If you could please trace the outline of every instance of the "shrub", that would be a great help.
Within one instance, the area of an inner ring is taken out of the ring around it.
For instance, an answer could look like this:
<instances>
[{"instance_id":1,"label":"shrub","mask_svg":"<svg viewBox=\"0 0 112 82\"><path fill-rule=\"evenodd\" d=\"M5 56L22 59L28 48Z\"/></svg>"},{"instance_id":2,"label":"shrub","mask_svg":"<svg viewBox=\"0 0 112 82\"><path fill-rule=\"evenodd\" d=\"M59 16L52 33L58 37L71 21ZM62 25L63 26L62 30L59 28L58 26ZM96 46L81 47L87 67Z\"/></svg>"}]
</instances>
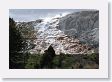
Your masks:
<instances>
[{"instance_id":1,"label":"shrub","mask_svg":"<svg viewBox=\"0 0 112 82\"><path fill-rule=\"evenodd\" d=\"M37 54L30 54L27 62L26 63L25 68L28 69L36 69L40 68L40 63L41 55Z\"/></svg>"}]
</instances>

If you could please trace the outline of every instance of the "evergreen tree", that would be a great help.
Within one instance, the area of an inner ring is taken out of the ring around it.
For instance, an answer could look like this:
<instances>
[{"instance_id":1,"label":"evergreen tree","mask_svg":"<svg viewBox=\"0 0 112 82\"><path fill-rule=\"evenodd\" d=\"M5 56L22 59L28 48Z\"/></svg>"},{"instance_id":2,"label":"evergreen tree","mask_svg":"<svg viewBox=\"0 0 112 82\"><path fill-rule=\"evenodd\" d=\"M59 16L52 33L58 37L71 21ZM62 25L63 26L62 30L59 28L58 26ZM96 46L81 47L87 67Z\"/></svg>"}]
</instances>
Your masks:
<instances>
[{"instance_id":1,"label":"evergreen tree","mask_svg":"<svg viewBox=\"0 0 112 82\"><path fill-rule=\"evenodd\" d=\"M52 63L53 59L55 56L55 52L52 46L49 46L48 50L46 50L44 54L40 63L41 64L41 68L52 68Z\"/></svg>"},{"instance_id":2,"label":"evergreen tree","mask_svg":"<svg viewBox=\"0 0 112 82\"><path fill-rule=\"evenodd\" d=\"M22 53L24 49L25 45L25 42L22 37L21 34L17 28L16 25L15 21L11 18L9 18L9 68L11 69L15 68L19 68L23 67L23 65L19 63L21 62L22 64L22 59L24 59L22 55L24 55Z\"/></svg>"}]
</instances>

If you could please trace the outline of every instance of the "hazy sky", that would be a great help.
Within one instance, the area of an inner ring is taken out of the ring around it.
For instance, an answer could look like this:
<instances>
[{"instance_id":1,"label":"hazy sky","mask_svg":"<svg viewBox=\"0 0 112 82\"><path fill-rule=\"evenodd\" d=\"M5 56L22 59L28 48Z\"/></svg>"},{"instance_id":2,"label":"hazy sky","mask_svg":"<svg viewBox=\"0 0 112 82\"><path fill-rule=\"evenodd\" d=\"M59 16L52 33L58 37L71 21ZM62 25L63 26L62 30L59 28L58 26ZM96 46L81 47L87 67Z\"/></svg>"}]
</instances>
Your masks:
<instances>
[{"instance_id":1,"label":"hazy sky","mask_svg":"<svg viewBox=\"0 0 112 82\"><path fill-rule=\"evenodd\" d=\"M58 14L67 13L79 11L81 10L71 9L10 9L9 12L9 16L15 20L16 21L27 21L36 20L40 18L51 17L52 17Z\"/></svg>"}]
</instances>

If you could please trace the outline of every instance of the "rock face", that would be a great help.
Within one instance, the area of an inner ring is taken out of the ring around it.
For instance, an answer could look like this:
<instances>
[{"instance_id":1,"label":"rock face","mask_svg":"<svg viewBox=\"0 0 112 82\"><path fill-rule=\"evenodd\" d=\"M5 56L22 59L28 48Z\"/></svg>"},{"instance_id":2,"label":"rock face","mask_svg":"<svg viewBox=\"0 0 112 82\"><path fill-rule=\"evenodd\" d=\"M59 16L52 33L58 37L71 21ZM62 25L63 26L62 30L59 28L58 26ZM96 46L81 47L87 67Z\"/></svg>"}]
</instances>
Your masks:
<instances>
[{"instance_id":1,"label":"rock face","mask_svg":"<svg viewBox=\"0 0 112 82\"><path fill-rule=\"evenodd\" d=\"M93 53L97 51L98 53L99 41L99 15L98 11L79 11L81 12L77 12L70 14L69 14L65 16L51 17L53 18L46 18L42 20L40 20L29 22L22 23L18 23L18 26L21 26L22 24L27 27L26 28L30 26L30 27L34 28L34 30L36 33L36 38L33 42L33 44L36 46L29 50L30 53L44 53L44 52L51 44L54 49L56 54L64 53L69 54L82 54Z\"/></svg>"},{"instance_id":2,"label":"rock face","mask_svg":"<svg viewBox=\"0 0 112 82\"><path fill-rule=\"evenodd\" d=\"M63 31L64 31L65 34L71 36L71 37L79 39L81 41L90 45L96 45L98 48L99 40L99 12L97 11L80 11L82 12L78 12L70 14L60 19L59 26L58 30L59 29Z\"/></svg>"}]
</instances>

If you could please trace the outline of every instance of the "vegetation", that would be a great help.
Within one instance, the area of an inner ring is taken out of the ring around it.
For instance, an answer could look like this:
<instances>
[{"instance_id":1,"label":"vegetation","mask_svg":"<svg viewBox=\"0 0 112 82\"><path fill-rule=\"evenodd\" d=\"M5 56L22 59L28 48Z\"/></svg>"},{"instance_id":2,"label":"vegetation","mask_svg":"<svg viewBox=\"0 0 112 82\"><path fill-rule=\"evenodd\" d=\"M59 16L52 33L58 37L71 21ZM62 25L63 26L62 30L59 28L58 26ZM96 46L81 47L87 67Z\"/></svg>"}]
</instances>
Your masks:
<instances>
[{"instance_id":1,"label":"vegetation","mask_svg":"<svg viewBox=\"0 0 112 82\"><path fill-rule=\"evenodd\" d=\"M87 55L79 54L75 55L67 54L63 54L62 56L62 52L60 55L56 55L51 58L49 55L45 55L46 53L43 54L27 54L27 57L26 55L24 59L23 57L23 61L21 61L16 65L18 65L17 69L20 69L21 66L21 69L25 69L23 68L28 69L98 69L99 67L98 63L95 61L97 61L96 57L93 57L99 55L94 53L94 55L92 54Z\"/></svg>"},{"instance_id":2,"label":"vegetation","mask_svg":"<svg viewBox=\"0 0 112 82\"><path fill-rule=\"evenodd\" d=\"M46 52L44 53L42 58L40 62L41 68L52 68L52 64L54 63L52 63L54 56L55 58L55 52L52 46L51 46L47 49L49 50L44 51Z\"/></svg>"},{"instance_id":3,"label":"vegetation","mask_svg":"<svg viewBox=\"0 0 112 82\"><path fill-rule=\"evenodd\" d=\"M86 54L77 54L71 55L73 54L68 54L60 53L60 55L56 55L54 50L52 46L49 46L49 47L45 52L44 54L31 54L25 51L27 51L28 50L27 41L29 41L24 39L25 34L23 34L21 30L17 28L16 24L13 19L9 18L9 68L12 69L95 69L99 68L99 55L98 53ZM25 29L24 31L26 32ZM29 37L32 38L34 37Z\"/></svg>"},{"instance_id":4,"label":"vegetation","mask_svg":"<svg viewBox=\"0 0 112 82\"><path fill-rule=\"evenodd\" d=\"M16 27L16 24L14 20L10 18L9 19L9 66L10 70L12 68L23 68L24 67L23 63L20 63L20 61L23 61L23 56L24 58L23 54L24 48L27 47L25 40L23 40L23 37L22 37L20 32L19 31Z\"/></svg>"}]
</instances>

